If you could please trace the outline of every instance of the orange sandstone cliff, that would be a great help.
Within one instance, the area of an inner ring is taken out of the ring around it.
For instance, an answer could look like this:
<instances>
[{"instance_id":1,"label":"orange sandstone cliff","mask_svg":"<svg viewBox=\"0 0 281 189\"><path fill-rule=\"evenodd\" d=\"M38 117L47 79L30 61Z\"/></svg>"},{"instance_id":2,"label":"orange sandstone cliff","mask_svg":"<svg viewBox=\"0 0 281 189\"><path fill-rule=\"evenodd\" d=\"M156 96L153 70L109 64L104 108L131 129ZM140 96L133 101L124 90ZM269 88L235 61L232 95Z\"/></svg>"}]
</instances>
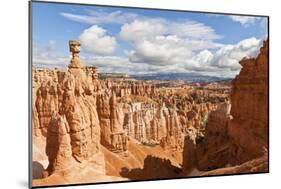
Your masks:
<instances>
[{"instance_id":1,"label":"orange sandstone cliff","mask_svg":"<svg viewBox=\"0 0 281 189\"><path fill-rule=\"evenodd\" d=\"M245 58L240 61L242 68L240 72L233 81L233 88L231 96L231 103L223 103L217 110L210 113L206 127L204 139L199 141L194 146L191 141L190 136L186 136L183 156L183 171L188 173L195 168L202 171L214 171L204 173L203 175L228 174L254 172L268 172L268 133L269 129L268 110L268 62L268 40L263 42L263 47L261 47L259 55L255 58ZM196 157L194 161L194 153Z\"/></svg>"}]
</instances>

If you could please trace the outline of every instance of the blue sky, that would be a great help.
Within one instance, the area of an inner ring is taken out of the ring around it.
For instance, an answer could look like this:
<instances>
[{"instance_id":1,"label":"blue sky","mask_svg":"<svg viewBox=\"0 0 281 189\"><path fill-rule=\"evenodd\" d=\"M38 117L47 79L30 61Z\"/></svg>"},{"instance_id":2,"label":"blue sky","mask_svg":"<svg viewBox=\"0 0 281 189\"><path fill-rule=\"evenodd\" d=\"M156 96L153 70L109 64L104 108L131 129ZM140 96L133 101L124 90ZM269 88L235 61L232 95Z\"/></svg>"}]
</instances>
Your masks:
<instances>
[{"instance_id":1,"label":"blue sky","mask_svg":"<svg viewBox=\"0 0 281 189\"><path fill-rule=\"evenodd\" d=\"M197 72L204 75L233 76L239 72L240 68L238 61L245 56L255 56L263 41L267 36L267 17L236 16L200 13L142 9L76 5L33 2L32 7L33 45L34 52L33 62L34 66L55 67L66 67L69 62L68 41L72 39L80 40L82 47L81 58L85 64L98 66L101 72L127 72L131 74L143 74L169 72Z\"/></svg>"}]
</instances>

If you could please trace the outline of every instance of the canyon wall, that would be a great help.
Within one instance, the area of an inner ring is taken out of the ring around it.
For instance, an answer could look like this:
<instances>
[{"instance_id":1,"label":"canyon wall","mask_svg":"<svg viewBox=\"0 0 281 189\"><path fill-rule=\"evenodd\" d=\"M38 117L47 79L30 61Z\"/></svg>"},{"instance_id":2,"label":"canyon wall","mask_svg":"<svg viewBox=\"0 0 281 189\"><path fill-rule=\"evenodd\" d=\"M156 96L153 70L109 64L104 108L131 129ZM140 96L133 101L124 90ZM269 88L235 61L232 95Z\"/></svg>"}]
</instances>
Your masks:
<instances>
[{"instance_id":1,"label":"canyon wall","mask_svg":"<svg viewBox=\"0 0 281 189\"><path fill-rule=\"evenodd\" d=\"M196 160L191 159L192 165L185 163L189 161L190 148L194 148L189 142L184 148L184 153L183 170L187 172L194 168L205 171L243 164L243 166L232 169L228 172L236 171L242 169L251 172L252 168L244 169L249 165L257 166L255 162L259 162L258 158L260 158L265 162L261 168L252 170L264 171L268 171L268 162L266 165L268 150L268 129L269 125L268 118L268 47L268 41L264 41L259 54L256 58L245 58L240 61L242 68L240 72L233 81L233 87L231 97L231 109L229 103L223 103L217 110L210 113L207 123L203 140L198 140L195 147ZM187 140L190 138L186 136ZM194 154L194 150L191 152Z\"/></svg>"},{"instance_id":2,"label":"canyon wall","mask_svg":"<svg viewBox=\"0 0 281 189\"><path fill-rule=\"evenodd\" d=\"M232 104L231 114L233 117L229 125L228 132L233 144L232 153L237 159L237 163L241 163L261 156L268 148L269 115L269 103L268 105L269 97L269 77L268 46L268 40L263 42L263 46L260 50L260 54L256 58L248 59L244 59L240 61L242 68L239 75L235 79L233 83Z\"/></svg>"}]
</instances>

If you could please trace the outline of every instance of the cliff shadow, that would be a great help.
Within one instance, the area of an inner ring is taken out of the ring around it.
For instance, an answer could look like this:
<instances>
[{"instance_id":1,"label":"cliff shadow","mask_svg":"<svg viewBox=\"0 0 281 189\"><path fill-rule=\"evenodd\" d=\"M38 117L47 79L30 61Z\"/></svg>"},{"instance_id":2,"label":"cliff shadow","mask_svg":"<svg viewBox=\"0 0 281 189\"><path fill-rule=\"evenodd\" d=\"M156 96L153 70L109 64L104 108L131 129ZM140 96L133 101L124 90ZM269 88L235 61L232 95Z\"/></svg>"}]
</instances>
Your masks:
<instances>
[{"instance_id":1,"label":"cliff shadow","mask_svg":"<svg viewBox=\"0 0 281 189\"><path fill-rule=\"evenodd\" d=\"M33 161L32 164L32 179L39 179L43 178L43 176L44 168L42 164L37 161Z\"/></svg>"},{"instance_id":2,"label":"cliff shadow","mask_svg":"<svg viewBox=\"0 0 281 189\"><path fill-rule=\"evenodd\" d=\"M169 159L165 159L149 155L145 158L144 163L143 169L139 168L131 169L131 170L125 167L122 168L120 174L123 177L128 178L134 180L139 180L137 179L143 180L167 178L173 178L178 177L181 171L182 170L178 167L174 166Z\"/></svg>"}]
</instances>

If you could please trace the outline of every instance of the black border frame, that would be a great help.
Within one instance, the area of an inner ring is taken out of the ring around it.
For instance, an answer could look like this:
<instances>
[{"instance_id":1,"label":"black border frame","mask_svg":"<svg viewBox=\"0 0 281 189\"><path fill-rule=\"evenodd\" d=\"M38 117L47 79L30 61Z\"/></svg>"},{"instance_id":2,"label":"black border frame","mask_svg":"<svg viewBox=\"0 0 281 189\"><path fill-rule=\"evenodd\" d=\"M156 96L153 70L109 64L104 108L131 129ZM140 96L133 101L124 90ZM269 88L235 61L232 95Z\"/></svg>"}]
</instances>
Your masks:
<instances>
[{"instance_id":1,"label":"black border frame","mask_svg":"<svg viewBox=\"0 0 281 189\"><path fill-rule=\"evenodd\" d=\"M266 15L248 14L233 13L217 12L201 11L183 10L169 9L157 8L137 7L114 5L93 4L89 3L60 2L52 1L32 0L28 1L28 10L29 8L28 17L28 64L28 105L28 148L28 188L48 188L57 187L80 186L91 185L108 184L125 183L129 183L149 181L174 180L180 179L201 178L222 177L227 176L250 175L263 174L270 173L270 49L270 16ZM32 41L33 43L32 22L32 3L59 4L77 5L90 6L104 7L123 8L138 9L151 10L170 11L181 12L202 13L207 14L226 15L245 16L262 17L267 18L267 38L269 47L268 48L268 154L268 171L261 172L247 173L227 174L223 174L204 176L177 177L173 178L146 179L136 180L121 181L101 182L86 183L72 184L52 185L40 186L32 186L32 150L33 146L32 145L32 70L33 64L32 60L33 54L33 48Z\"/></svg>"}]
</instances>

